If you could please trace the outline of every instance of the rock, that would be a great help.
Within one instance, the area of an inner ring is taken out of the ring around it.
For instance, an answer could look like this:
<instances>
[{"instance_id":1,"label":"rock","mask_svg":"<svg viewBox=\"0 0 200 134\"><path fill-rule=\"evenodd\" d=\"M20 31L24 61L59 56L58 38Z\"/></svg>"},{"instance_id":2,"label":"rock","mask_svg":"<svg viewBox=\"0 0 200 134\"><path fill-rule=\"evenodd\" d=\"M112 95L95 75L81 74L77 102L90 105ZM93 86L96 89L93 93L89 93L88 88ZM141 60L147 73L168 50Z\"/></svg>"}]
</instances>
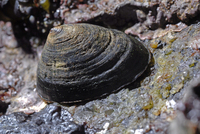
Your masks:
<instances>
[{"instance_id":1,"label":"rock","mask_svg":"<svg viewBox=\"0 0 200 134\"><path fill-rule=\"evenodd\" d=\"M86 125L79 125L74 123L71 114L66 110L61 107L52 105L48 105L47 107L39 112L35 113L31 115L27 115L21 112L18 112L7 115L4 115L0 117L0 132L1 134L12 133L29 133L33 134L44 133L52 133L50 134L57 133L95 133L95 130L87 128Z\"/></svg>"}]
</instances>

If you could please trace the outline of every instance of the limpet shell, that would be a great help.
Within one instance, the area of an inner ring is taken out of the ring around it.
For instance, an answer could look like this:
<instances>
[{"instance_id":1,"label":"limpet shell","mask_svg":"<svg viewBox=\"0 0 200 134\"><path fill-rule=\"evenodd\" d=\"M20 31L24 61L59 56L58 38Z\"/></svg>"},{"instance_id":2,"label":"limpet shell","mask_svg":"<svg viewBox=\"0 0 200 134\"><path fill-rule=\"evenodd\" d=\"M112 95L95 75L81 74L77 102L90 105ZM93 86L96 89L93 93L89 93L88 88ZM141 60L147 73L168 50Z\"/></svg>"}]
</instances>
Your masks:
<instances>
[{"instance_id":1,"label":"limpet shell","mask_svg":"<svg viewBox=\"0 0 200 134\"><path fill-rule=\"evenodd\" d=\"M48 102L73 103L88 100L95 99L105 95L107 95L119 89L132 82L142 74L147 67L150 59L149 51L142 45L142 43L120 31L89 24L67 24L52 28L49 34L38 64L37 75L37 91L41 98Z\"/></svg>"}]
</instances>

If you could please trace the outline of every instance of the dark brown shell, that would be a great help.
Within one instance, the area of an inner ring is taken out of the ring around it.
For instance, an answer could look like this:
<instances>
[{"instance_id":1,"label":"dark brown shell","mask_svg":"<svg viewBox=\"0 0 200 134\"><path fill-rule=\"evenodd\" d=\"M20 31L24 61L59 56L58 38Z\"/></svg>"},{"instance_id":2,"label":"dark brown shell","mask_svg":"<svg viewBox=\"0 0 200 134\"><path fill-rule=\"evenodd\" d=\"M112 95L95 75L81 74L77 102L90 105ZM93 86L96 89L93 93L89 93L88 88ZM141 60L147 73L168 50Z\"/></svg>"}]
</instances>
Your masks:
<instances>
[{"instance_id":1,"label":"dark brown shell","mask_svg":"<svg viewBox=\"0 0 200 134\"><path fill-rule=\"evenodd\" d=\"M44 100L65 103L73 103L86 100L97 98L101 96L109 94L114 91L119 89L133 81L144 72L149 62L150 58L148 50L138 41L119 31L111 29L107 29L102 27L88 24L69 24L53 28L49 34L40 59L38 64L37 77L37 90L39 94Z\"/></svg>"}]
</instances>

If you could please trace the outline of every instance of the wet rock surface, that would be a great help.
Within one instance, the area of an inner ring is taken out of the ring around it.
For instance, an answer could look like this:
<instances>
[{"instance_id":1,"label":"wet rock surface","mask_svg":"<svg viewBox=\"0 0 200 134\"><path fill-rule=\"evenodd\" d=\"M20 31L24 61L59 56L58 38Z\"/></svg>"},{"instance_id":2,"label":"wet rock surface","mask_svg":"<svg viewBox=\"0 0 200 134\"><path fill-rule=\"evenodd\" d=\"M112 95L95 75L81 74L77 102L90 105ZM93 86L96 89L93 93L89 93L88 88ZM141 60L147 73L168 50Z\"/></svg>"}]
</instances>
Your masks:
<instances>
[{"instance_id":1,"label":"wet rock surface","mask_svg":"<svg viewBox=\"0 0 200 134\"><path fill-rule=\"evenodd\" d=\"M64 126L64 128L59 130L63 132L69 128L68 122L63 121L61 116L56 116L66 110L70 112L72 120L70 122L74 127L73 131L80 130L86 133L145 133L149 134L156 133L167 133L169 127L175 133L179 133L173 128L186 128L188 132L194 133L199 131L197 124L199 124L199 101L198 90L192 90L193 92L187 92L188 89L199 89L197 84L189 83L195 79L199 80L200 72L200 54L199 50L200 44L200 24L198 23L199 1L170 1L172 0L162 1L147 2L133 1L129 2L123 1L71 1L71 3L64 0L61 4L60 8L54 13L66 21L64 23L74 22L87 22L115 28L123 30L128 34L137 35L152 53L152 60L146 72L134 83L118 92L103 98L79 105L58 107L45 104L38 96L35 90L36 86L36 71L38 59L42 50L42 46L38 46L38 40L42 45L43 41L35 37L31 38L34 48L35 53L31 55L27 55L21 48L17 48L16 41L12 32L11 24L2 22L0 24L1 35L0 42L0 96L1 114L7 113L0 117L5 123L1 123L0 131L4 133L8 130L15 132L22 130L29 132L28 128L33 125L37 126L36 128L48 127L48 123L56 130ZM48 121L37 124L36 123L37 116ZM46 132L55 133L52 128L41 130ZM125 15L120 13L126 13L129 9L133 10L132 14ZM44 113L47 108L50 112L52 109L60 109L55 112L51 112ZM16 130L11 124L5 124L13 121L15 126L20 129ZM165 19L159 19L158 9L163 12L160 16ZM46 117L52 118L51 122ZM58 120L57 124L52 122ZM68 114L64 115L69 119ZM86 123L87 127L82 125ZM130 19L126 19L129 15ZM191 97L183 97L188 95ZM18 116L20 118L15 121ZM187 87L192 84L192 87ZM185 121L186 123L180 124Z\"/></svg>"},{"instance_id":2,"label":"wet rock surface","mask_svg":"<svg viewBox=\"0 0 200 134\"><path fill-rule=\"evenodd\" d=\"M0 116L0 132L1 134L12 133L12 134L17 133L29 133L33 134L44 133L54 134L55 133L70 133L72 134L95 133L95 130L89 129L86 126L82 125L78 125L73 122L73 119L70 113L66 110L58 106L50 105L49 104L46 108L39 112L31 115L28 115L21 112L17 112L12 114Z\"/></svg>"},{"instance_id":3,"label":"wet rock surface","mask_svg":"<svg viewBox=\"0 0 200 134\"><path fill-rule=\"evenodd\" d=\"M166 133L170 123L176 116L176 107L177 102L183 99L184 92L187 87L189 82L194 79L199 77L200 72L199 71L200 65L199 64L200 54L198 49L199 43L198 37L200 32L199 30L200 24L199 23L188 26L180 32L170 32L164 36L156 39L143 41L152 53L152 60L146 72L132 85L123 89L117 93L114 93L105 98L92 101L85 104L81 104L76 106L64 106L72 115L73 121L78 124L82 124L86 123L88 127L97 130L100 134L101 132L112 133L121 133L125 132L129 133L133 132L156 133ZM8 113L23 111L27 114L34 114L34 110L30 108L34 106L37 107L36 113L45 106L35 92L35 72L32 72L34 76L30 77L30 73L20 74L26 78L21 80L26 81L26 83L21 89L17 96L12 98L9 106L7 110L7 115L3 117L12 116ZM38 58L30 58L21 59L21 60L25 66L25 60L36 59L30 62L36 63ZM34 69L37 64L31 64L29 68L24 69L24 73L30 69ZM28 111L22 107L28 107ZM30 97L33 93L35 97ZM6 62L6 58L2 58ZM44 106L37 105L35 104L40 104ZM6 48L3 46L2 50ZM31 103L24 103L26 102L33 102ZM17 72L21 72L18 69ZM20 123L17 125L21 126ZM6 53L1 53L2 55Z\"/></svg>"},{"instance_id":4,"label":"wet rock surface","mask_svg":"<svg viewBox=\"0 0 200 134\"><path fill-rule=\"evenodd\" d=\"M166 133L168 126L170 122L176 115L176 103L183 98L185 88L187 88L189 81L193 79L198 78L200 74L199 69L199 62L200 54L198 50L193 48L190 42L194 40L199 33L199 23L192 25L182 31L177 33L171 32L164 36L155 40L146 40L145 42L152 53L154 62L152 64L149 69L151 73L147 76L144 76L145 79L142 79L139 87L133 89L129 87L128 89L124 89L117 93L109 96L106 99L96 100L77 107L72 110L70 106L68 109L74 115L73 117L76 122L86 122L91 127L103 129L106 124L109 124L107 133L115 133L132 132L141 131L147 133ZM158 43L157 47L152 47L152 45Z\"/></svg>"}]
</instances>

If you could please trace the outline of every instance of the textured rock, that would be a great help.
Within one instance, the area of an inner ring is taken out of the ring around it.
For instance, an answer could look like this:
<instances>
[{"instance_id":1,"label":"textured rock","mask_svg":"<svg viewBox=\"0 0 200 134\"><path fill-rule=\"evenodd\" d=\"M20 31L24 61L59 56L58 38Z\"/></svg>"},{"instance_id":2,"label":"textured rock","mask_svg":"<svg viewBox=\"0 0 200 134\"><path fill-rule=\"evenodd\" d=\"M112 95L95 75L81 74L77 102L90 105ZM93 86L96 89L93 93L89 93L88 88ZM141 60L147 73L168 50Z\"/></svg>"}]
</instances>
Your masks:
<instances>
[{"instance_id":1,"label":"textured rock","mask_svg":"<svg viewBox=\"0 0 200 134\"><path fill-rule=\"evenodd\" d=\"M199 49L200 43L199 39L200 31L200 24L198 23L190 25L194 20L198 21L198 8L191 8L193 3L198 7L198 1L171 1L170 0L161 2L155 1L152 9L150 5L142 6L134 1L136 4L134 8L138 7L136 13L139 16L137 22L132 23L128 20L124 19L118 19L120 23L116 23L114 16L118 14L107 13L104 18L98 16L88 20L95 23L106 26L113 23L112 28L115 24L119 24L118 29L122 29L124 30L136 24L145 28L146 32L146 37L148 37L149 26L157 27L157 24L144 25L144 23L147 19L147 16L150 11L159 5L160 8L164 8L166 12L170 9L170 14L166 17L167 13L163 13L165 14L164 18L168 18L164 21L164 25L171 22L177 24L181 21L188 25L186 28L178 30L170 30L162 36L158 36L154 39L143 41L151 51L153 59L145 75L141 76L135 83L126 89L124 89L117 93L112 94L106 98L89 102L78 106L64 107L72 114L74 121L78 124L87 123L87 126L93 128L98 129L98 132L113 133L134 133L138 132L151 133L166 133L169 124L176 116L182 118L183 126L192 130L199 127L195 123L191 123L193 116L190 116L191 111L198 111L194 113L198 125L199 112L199 107L193 104L196 100L198 105L199 103L198 97L191 98L191 101L183 101L183 106L187 105L187 109L179 109L179 112L176 111L177 103L182 99L184 94L188 94L183 90L187 90L188 83L192 80L200 76L200 56ZM22 57L18 60L23 61L21 66L17 65L18 68L14 74L19 74L30 85L29 89L34 90L35 86L36 76L34 70L37 62L37 58L29 57L24 56L20 49L4 47L0 42L0 54L2 62L0 68L1 74L6 74L3 65L9 65L14 58ZM79 13L81 18L82 12L80 9L85 10L89 6L78 3L78 9L76 6L68 10L59 10L67 16L75 16ZM20 110L22 106L11 99L8 109L9 113L17 111L17 105ZM151 29L151 37L155 34L153 28ZM6 118L13 115L8 114L2 117ZM96 11L94 3L93 2L92 10ZM5 79L2 80L9 79L8 75L4 75ZM149 20L154 17L155 14L150 16ZM25 96L27 92L21 90L24 94ZM118 8L126 11L126 8L124 8ZM14 63L11 67L13 67L18 63ZM183 4L183 7L179 4L177 2ZM190 123L192 127L186 125ZM66 9L65 5L62 9ZM183 16L179 14L183 12ZM39 51L37 55L41 55ZM24 70L23 74L20 70ZM17 86L17 90L21 89ZM23 90L27 90L27 88L23 88ZM178 116L180 112L182 116ZM176 122L180 123L180 119ZM108 7L105 2L105 7ZM129 22L129 23L125 23L122 21ZM26 62L27 66L24 66ZM9 80L12 82L13 79ZM6 45L10 47L11 45ZM41 48L36 49L41 50ZM184 123L185 120L186 126Z\"/></svg>"},{"instance_id":2,"label":"textured rock","mask_svg":"<svg viewBox=\"0 0 200 134\"><path fill-rule=\"evenodd\" d=\"M86 126L82 125L78 125L74 123L71 114L64 109L60 107L51 105L48 105L46 108L39 112L31 115L27 115L21 112L1 116L0 119L0 132L1 134L12 133L29 133L33 134L44 133L54 134L55 133L94 133L95 131L91 129L88 129Z\"/></svg>"},{"instance_id":3,"label":"textured rock","mask_svg":"<svg viewBox=\"0 0 200 134\"><path fill-rule=\"evenodd\" d=\"M160 27L164 28L166 24L171 23L176 23L180 21L185 22L189 22L191 18L197 16L199 12L199 1L187 0L179 1L181 0L157 0L149 2L150 1L131 0L133 1L123 0L122 1L116 0L109 1L103 0L98 1L94 1L93 3L89 3L84 10L78 7L77 5L77 9L69 9L64 3L61 9L57 9L61 14L62 18L65 18L65 23L72 23L85 21L107 25L112 26L125 26L131 25L127 23L131 23L134 24L138 21L150 29L156 29Z\"/></svg>"},{"instance_id":4,"label":"textured rock","mask_svg":"<svg viewBox=\"0 0 200 134\"><path fill-rule=\"evenodd\" d=\"M118 133L126 132L141 131L147 133L166 133L169 122L176 116L175 112L176 108L176 103L183 98L183 92L187 86L189 81L198 76L200 76L200 55L199 51L191 47L189 43L200 33L199 29L200 25L198 24L194 24L185 29L181 32L177 33L171 32L163 37L157 38L154 40L146 41L150 50L153 54L154 62L152 62L153 66L150 66L149 70L151 70L150 74L147 77L147 73L141 77L141 83L138 87L131 90L131 86L129 89L125 89L115 94L112 94L105 99L98 100L92 101L83 105L79 106L75 108L67 108L73 115L75 122L80 123L87 122L88 126L100 129L102 129L109 124L107 132L110 133L120 132ZM152 48L149 44L153 43L158 42L158 47Z\"/></svg>"}]
</instances>

